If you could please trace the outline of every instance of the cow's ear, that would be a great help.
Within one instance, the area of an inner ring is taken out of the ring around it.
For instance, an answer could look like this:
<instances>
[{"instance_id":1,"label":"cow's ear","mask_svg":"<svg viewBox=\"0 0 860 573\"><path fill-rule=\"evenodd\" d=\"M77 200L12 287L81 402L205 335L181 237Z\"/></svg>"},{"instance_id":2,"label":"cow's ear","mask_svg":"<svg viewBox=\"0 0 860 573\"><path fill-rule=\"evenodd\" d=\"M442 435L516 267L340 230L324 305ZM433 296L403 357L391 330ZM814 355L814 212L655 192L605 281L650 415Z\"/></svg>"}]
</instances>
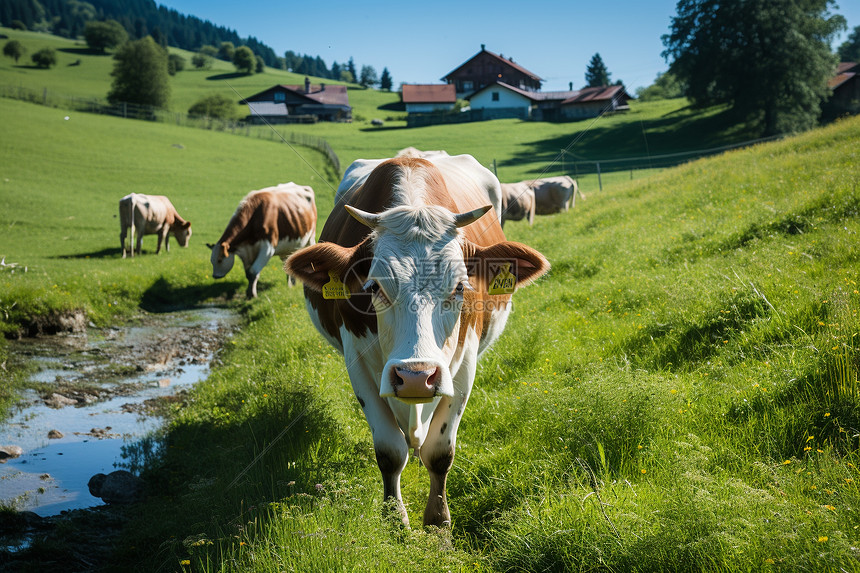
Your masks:
<instances>
[{"instance_id":1,"label":"cow's ear","mask_svg":"<svg viewBox=\"0 0 860 573\"><path fill-rule=\"evenodd\" d=\"M184 229L186 229L190 228L191 224L191 222L186 220L182 225L183 230Z\"/></svg>"},{"instance_id":2,"label":"cow's ear","mask_svg":"<svg viewBox=\"0 0 860 573\"><path fill-rule=\"evenodd\" d=\"M516 277L516 286L521 287L525 286L542 276L550 269L550 264L542 254L531 247L517 242L504 241L487 247L482 247L470 244L469 253L466 260L469 276L475 278L480 285L489 285L498 274L506 269Z\"/></svg>"},{"instance_id":3,"label":"cow's ear","mask_svg":"<svg viewBox=\"0 0 860 573\"><path fill-rule=\"evenodd\" d=\"M345 247L329 242L324 242L299 250L287 259L283 269L290 275L301 281L308 287L316 291L322 291L323 286L331 281L332 273L348 286L351 292L358 292L366 279L370 264L370 255L366 248L367 240L354 247Z\"/></svg>"}]
</instances>

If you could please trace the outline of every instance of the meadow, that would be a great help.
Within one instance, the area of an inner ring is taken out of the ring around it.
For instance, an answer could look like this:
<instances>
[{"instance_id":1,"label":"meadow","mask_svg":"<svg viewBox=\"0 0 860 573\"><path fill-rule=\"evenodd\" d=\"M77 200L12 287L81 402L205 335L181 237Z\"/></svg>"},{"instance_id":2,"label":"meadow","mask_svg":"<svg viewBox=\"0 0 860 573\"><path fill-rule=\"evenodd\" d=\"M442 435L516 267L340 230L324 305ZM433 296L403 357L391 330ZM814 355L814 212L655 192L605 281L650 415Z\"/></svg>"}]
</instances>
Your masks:
<instances>
[{"instance_id":1,"label":"meadow","mask_svg":"<svg viewBox=\"0 0 860 573\"><path fill-rule=\"evenodd\" d=\"M399 530L382 521L381 487L369 432L351 392L342 360L313 329L305 312L301 288L290 288L275 261L262 274L260 299L245 302L241 273L214 282L203 243L214 240L246 190L288 179L314 186L321 216L331 210L333 175L320 155L252 137L80 114L0 98L4 126L0 224L0 255L28 270L0 271L0 319L7 330L34 314L83 308L99 327L137 316L214 301L240 311L245 324L220 353L212 373L174 412L163 434L134 452L152 492L147 502L131 511L110 563L114 569L153 571L858 571L860 408L858 402L860 279L860 118L849 119L805 134L595 188L571 212L505 225L506 236L539 249L554 265L547 277L515 294L515 308L502 339L483 357L461 429L448 494L453 524L450 530ZM542 170L558 145L577 138L581 153L633 146L641 117L651 122L649 142L663 134L665 149L693 141L697 126L717 121L719 109L698 115L666 101L637 115L608 117L585 132L580 124L544 126L505 121L451 128L371 129L367 126L317 126L342 158L388 154L406 145L473 153L484 163L496 158L501 176L517 178ZM128 192L166 193L194 226L190 247L155 256L152 236L141 258L120 260L115 201ZM412 460L401 481L412 524L420 523L427 492L427 471ZM32 550L45 555L81 552L70 539L37 541ZM711 145L733 134L703 129Z\"/></svg>"}]
</instances>

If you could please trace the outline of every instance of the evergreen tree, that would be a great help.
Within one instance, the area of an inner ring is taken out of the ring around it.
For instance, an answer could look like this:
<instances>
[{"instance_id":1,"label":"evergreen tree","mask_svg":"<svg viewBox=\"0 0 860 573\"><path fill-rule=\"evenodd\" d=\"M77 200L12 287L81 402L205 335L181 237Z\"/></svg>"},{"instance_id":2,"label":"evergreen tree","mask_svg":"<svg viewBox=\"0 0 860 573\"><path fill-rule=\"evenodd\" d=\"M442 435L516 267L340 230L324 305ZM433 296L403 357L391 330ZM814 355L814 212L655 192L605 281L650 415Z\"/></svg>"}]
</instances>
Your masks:
<instances>
[{"instance_id":1,"label":"evergreen tree","mask_svg":"<svg viewBox=\"0 0 860 573\"><path fill-rule=\"evenodd\" d=\"M347 70L352 76L354 82L359 78L354 61L352 57L350 57L347 64Z\"/></svg>"},{"instance_id":2,"label":"evergreen tree","mask_svg":"<svg viewBox=\"0 0 860 573\"><path fill-rule=\"evenodd\" d=\"M330 72L330 76L332 79L339 80L341 76L341 67L335 60L332 64Z\"/></svg>"},{"instance_id":3,"label":"evergreen tree","mask_svg":"<svg viewBox=\"0 0 860 573\"><path fill-rule=\"evenodd\" d=\"M393 81L387 67L385 67L382 72L379 82L381 90L390 91L392 88Z\"/></svg>"},{"instance_id":4,"label":"evergreen tree","mask_svg":"<svg viewBox=\"0 0 860 573\"><path fill-rule=\"evenodd\" d=\"M107 98L112 103L125 102L162 108L166 107L170 94L167 52L148 36L139 40L128 42L119 49L113 58L117 61L111 74L114 78Z\"/></svg>"},{"instance_id":5,"label":"evergreen tree","mask_svg":"<svg viewBox=\"0 0 860 573\"><path fill-rule=\"evenodd\" d=\"M836 59L828 44L836 33L845 27L845 18L827 12L834 0L681 0L677 6L677 15L672 18L669 34L663 36L664 56L670 63L670 71L686 85L686 95L696 107L705 107L718 104L729 104L740 120L758 123L766 135L811 128L818 119L822 103L830 94L826 83L835 71Z\"/></svg>"},{"instance_id":6,"label":"evergreen tree","mask_svg":"<svg viewBox=\"0 0 860 573\"><path fill-rule=\"evenodd\" d=\"M853 30L846 41L841 44L838 49L838 54L841 62L855 62L860 63L860 26L856 26Z\"/></svg>"},{"instance_id":7,"label":"evergreen tree","mask_svg":"<svg viewBox=\"0 0 860 573\"><path fill-rule=\"evenodd\" d=\"M585 75L586 83L586 87L597 87L610 85L610 75L599 53L595 53L587 67Z\"/></svg>"}]
</instances>

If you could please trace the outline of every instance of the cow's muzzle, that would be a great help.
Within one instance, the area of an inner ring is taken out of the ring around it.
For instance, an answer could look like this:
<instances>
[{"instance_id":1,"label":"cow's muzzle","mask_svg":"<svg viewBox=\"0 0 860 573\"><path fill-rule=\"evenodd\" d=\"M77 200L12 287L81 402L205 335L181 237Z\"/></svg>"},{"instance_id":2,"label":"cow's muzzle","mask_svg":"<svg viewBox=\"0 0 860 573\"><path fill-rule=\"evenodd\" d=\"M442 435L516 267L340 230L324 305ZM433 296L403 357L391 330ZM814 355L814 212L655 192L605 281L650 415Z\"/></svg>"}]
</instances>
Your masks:
<instances>
[{"instance_id":1,"label":"cow's muzzle","mask_svg":"<svg viewBox=\"0 0 860 573\"><path fill-rule=\"evenodd\" d=\"M395 397L404 402L412 404L431 402L436 396L451 394L445 383L444 366L430 363L412 363L396 362L387 364L386 374L383 378L380 390L380 397Z\"/></svg>"}]
</instances>

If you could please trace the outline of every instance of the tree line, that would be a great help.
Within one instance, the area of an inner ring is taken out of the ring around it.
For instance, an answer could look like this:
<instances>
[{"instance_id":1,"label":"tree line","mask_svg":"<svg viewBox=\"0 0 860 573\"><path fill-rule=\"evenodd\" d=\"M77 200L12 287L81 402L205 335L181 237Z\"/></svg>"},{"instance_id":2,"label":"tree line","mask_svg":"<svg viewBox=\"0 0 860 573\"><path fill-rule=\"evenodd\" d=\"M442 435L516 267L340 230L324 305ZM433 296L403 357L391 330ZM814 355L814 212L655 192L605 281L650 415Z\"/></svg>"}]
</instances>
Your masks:
<instances>
[{"instance_id":1,"label":"tree line","mask_svg":"<svg viewBox=\"0 0 860 573\"><path fill-rule=\"evenodd\" d=\"M138 40L150 35L159 45L175 47L202 54L197 61L203 68L207 57L215 57L232 62L238 48L247 47L253 55L254 64L251 71L259 71L259 62L266 66L293 71L300 74L337 80L344 80L344 70L352 73L344 81L360 83L366 87L378 85L383 89L391 89L393 83L386 67L380 77L372 66L364 66L358 72L353 63L342 65L334 62L330 68L319 56L301 55L289 50L281 57L270 47L253 37L242 38L233 30L156 4L153 0L4 0L0 4L0 23L12 27L55 34L59 36L75 39L85 36L88 25L94 22L118 21L131 40Z\"/></svg>"}]
</instances>

